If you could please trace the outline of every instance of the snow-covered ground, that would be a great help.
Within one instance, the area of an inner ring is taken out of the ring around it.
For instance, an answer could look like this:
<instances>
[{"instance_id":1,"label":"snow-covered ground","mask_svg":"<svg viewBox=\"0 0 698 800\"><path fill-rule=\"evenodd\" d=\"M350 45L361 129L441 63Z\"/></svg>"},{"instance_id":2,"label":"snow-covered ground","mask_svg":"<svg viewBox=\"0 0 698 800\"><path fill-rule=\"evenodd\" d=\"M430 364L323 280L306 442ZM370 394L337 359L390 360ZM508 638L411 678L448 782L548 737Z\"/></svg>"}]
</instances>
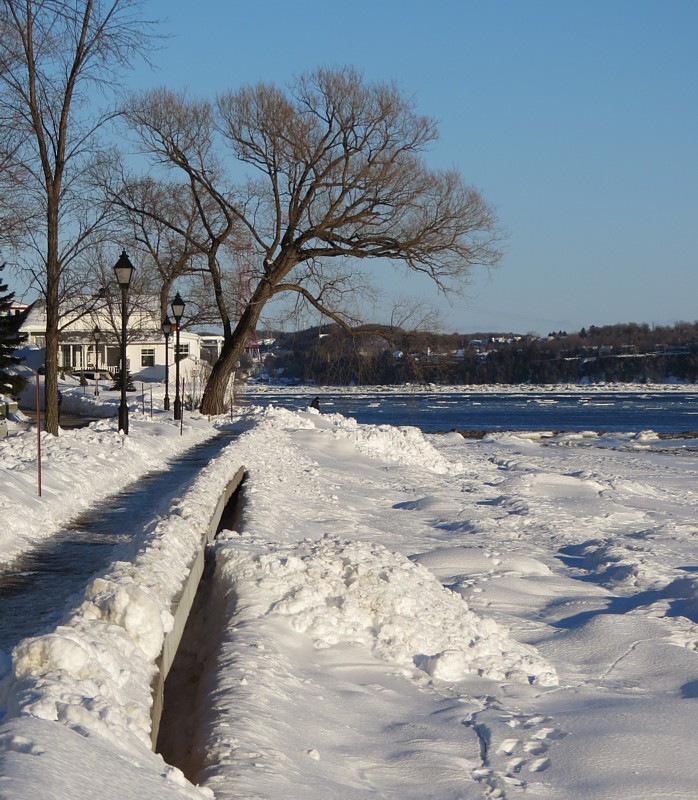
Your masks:
<instances>
[{"instance_id":1,"label":"snow-covered ground","mask_svg":"<svg viewBox=\"0 0 698 800\"><path fill-rule=\"evenodd\" d=\"M18 430L0 442L2 557L5 561L54 531L81 508L227 425L241 432L140 539L132 554L89 583L83 599L54 631L21 643L0 660L0 796L5 800L236 798L557 798L561 800L658 800L696 797L698 754L692 731L698 699L698 508L696 455L682 450L658 450L650 432L640 436L500 434L476 442L454 434L427 436L412 428L363 426L338 415L253 408L240 417L209 420L188 415L182 432L159 413L132 412L130 437L119 436L112 419L42 440L44 493L36 497L35 435ZM193 707L168 719L167 746L176 767L150 751L150 682L163 637L171 625L170 608L217 496L241 464L248 470L241 519L219 536L209 604L198 610L190 673L201 678Z\"/></svg>"}]
</instances>

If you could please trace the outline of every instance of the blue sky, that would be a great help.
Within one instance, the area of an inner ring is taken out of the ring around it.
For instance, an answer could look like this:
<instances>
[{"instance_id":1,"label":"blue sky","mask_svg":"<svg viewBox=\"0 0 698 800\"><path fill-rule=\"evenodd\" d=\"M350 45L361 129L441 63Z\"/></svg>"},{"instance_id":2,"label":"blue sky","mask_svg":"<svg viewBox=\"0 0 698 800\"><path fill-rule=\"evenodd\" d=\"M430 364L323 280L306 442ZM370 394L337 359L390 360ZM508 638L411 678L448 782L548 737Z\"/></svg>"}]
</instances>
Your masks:
<instances>
[{"instance_id":1,"label":"blue sky","mask_svg":"<svg viewBox=\"0 0 698 800\"><path fill-rule=\"evenodd\" d=\"M476 271L466 299L449 306L422 280L407 281L402 272L386 272L383 288L410 297L430 296L441 306L445 331L547 331L629 321L663 324L698 319L698 2L694 0L361 0L341 4L318 0L240 2L232 0L147 0L146 15L163 20L162 29L171 36L153 57L157 72L139 68L128 83L137 86L187 86L195 94L213 96L217 91L261 80L283 83L294 74L323 65L355 65L369 81L393 80L416 101L418 110L439 120L440 138L426 158L433 167L455 168L493 204L509 236L501 266L489 275Z\"/></svg>"}]
</instances>

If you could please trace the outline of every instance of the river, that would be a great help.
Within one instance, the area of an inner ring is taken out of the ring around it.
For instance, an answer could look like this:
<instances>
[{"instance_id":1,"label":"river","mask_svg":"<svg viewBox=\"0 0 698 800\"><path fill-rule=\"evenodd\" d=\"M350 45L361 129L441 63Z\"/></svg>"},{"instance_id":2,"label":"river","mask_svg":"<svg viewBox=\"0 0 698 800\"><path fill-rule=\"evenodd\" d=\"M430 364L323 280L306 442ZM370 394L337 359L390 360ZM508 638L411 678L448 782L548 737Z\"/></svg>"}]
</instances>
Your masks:
<instances>
[{"instance_id":1,"label":"river","mask_svg":"<svg viewBox=\"0 0 698 800\"><path fill-rule=\"evenodd\" d=\"M500 391L453 387L376 389L366 388L314 388L290 389L250 386L238 396L243 401L263 406L274 405L296 410L307 408L315 394L319 397L321 411L325 413L337 412L363 423L415 426L428 433L456 430L483 431L583 431L639 433L648 429L660 434L675 434L698 431L698 391L674 389L645 391L594 390L558 391L542 387Z\"/></svg>"}]
</instances>

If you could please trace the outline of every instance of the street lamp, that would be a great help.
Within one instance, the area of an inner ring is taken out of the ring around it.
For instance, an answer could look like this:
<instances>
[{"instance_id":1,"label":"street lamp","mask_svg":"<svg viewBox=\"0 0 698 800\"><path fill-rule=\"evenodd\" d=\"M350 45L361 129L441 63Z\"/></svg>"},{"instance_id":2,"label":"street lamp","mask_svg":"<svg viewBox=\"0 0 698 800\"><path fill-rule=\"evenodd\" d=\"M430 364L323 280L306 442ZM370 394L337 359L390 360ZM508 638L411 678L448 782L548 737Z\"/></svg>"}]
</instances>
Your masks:
<instances>
[{"instance_id":1,"label":"street lamp","mask_svg":"<svg viewBox=\"0 0 698 800\"><path fill-rule=\"evenodd\" d=\"M93 331L93 333L95 344L95 384L94 395L99 397L99 372L98 374L99 366L99 343L101 339L101 331L96 325Z\"/></svg>"},{"instance_id":2,"label":"street lamp","mask_svg":"<svg viewBox=\"0 0 698 800\"><path fill-rule=\"evenodd\" d=\"M121 372L120 376L121 390L121 396L119 410L119 430L128 436L128 408L126 400L127 373L126 362L126 342L127 312L127 295L132 276L135 269L124 250L114 267L117 281L120 287L122 296L121 311Z\"/></svg>"},{"instance_id":3,"label":"street lamp","mask_svg":"<svg viewBox=\"0 0 698 800\"><path fill-rule=\"evenodd\" d=\"M161 329L165 339L165 386L164 409L167 412L170 408L170 401L168 392L169 386L169 374L168 351L168 340L174 326L167 315L162 323Z\"/></svg>"},{"instance_id":4,"label":"street lamp","mask_svg":"<svg viewBox=\"0 0 698 800\"><path fill-rule=\"evenodd\" d=\"M174 405L174 420L182 420L182 414L180 394L180 369L179 365L180 355L180 324L185 308L185 303L178 292L171 304L172 313L175 319L176 329L176 348L175 355L176 377L176 391Z\"/></svg>"}]
</instances>

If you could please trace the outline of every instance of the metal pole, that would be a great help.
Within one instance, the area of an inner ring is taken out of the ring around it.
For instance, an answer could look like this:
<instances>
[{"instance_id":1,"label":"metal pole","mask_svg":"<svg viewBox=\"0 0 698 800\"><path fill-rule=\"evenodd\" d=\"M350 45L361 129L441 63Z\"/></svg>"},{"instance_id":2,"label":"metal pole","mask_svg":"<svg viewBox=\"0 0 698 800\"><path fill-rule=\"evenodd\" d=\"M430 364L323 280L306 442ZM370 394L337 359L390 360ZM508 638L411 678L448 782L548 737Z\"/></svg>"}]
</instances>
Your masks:
<instances>
[{"instance_id":1,"label":"metal pole","mask_svg":"<svg viewBox=\"0 0 698 800\"><path fill-rule=\"evenodd\" d=\"M165 334L165 385L164 410L167 411L170 409L170 400L168 392L169 388L169 374L168 351L168 344L169 334Z\"/></svg>"},{"instance_id":2,"label":"metal pole","mask_svg":"<svg viewBox=\"0 0 698 800\"><path fill-rule=\"evenodd\" d=\"M180 369L179 362L180 340L180 322L179 318L176 322L176 343L175 356L176 378L176 392L174 404L174 419L179 421L182 417L180 393Z\"/></svg>"},{"instance_id":3,"label":"metal pole","mask_svg":"<svg viewBox=\"0 0 698 800\"><path fill-rule=\"evenodd\" d=\"M39 375L37 371L36 376L36 401L37 423L37 457L38 479L38 496L42 496L41 477L41 413L40 394Z\"/></svg>"},{"instance_id":4,"label":"metal pole","mask_svg":"<svg viewBox=\"0 0 698 800\"><path fill-rule=\"evenodd\" d=\"M127 377L126 372L126 341L127 319L126 307L128 286L121 285L122 301L121 352L121 396L119 410L119 430L128 435L129 430L128 409L126 398Z\"/></svg>"},{"instance_id":5,"label":"metal pole","mask_svg":"<svg viewBox=\"0 0 698 800\"><path fill-rule=\"evenodd\" d=\"M94 395L99 397L99 364L98 341L95 341L95 386Z\"/></svg>"}]
</instances>

